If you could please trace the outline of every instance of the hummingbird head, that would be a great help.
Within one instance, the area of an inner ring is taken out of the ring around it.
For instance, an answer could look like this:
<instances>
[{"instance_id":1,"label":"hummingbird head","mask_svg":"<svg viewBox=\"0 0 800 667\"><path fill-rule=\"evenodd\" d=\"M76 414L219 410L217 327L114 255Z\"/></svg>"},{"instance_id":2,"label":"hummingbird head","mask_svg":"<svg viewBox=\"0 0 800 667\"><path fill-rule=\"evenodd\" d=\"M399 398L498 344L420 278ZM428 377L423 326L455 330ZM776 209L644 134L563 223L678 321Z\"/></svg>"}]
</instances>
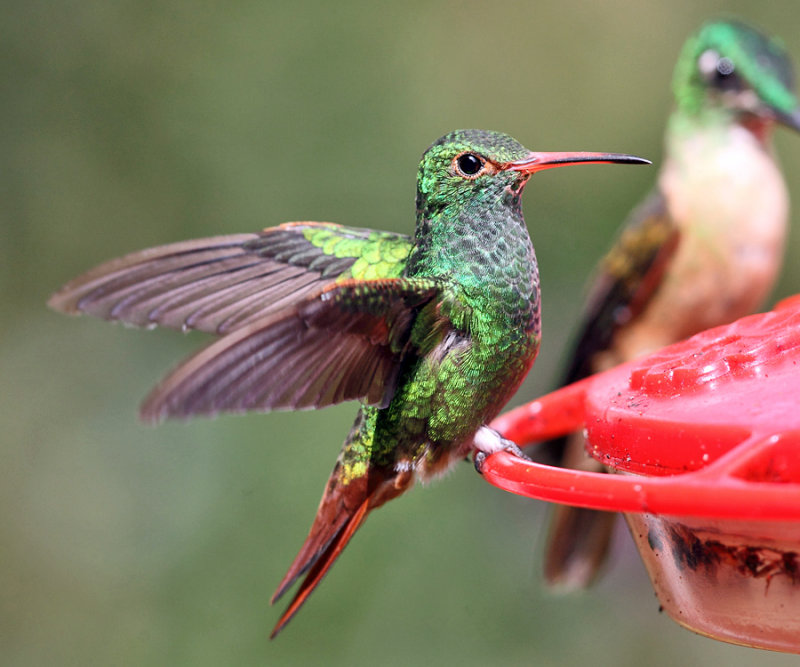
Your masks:
<instances>
[{"instance_id":1,"label":"hummingbird head","mask_svg":"<svg viewBox=\"0 0 800 667\"><path fill-rule=\"evenodd\" d=\"M488 207L518 202L523 187L533 173L545 169L583 162L590 163L616 162L643 163L649 162L632 156L608 153L564 152L547 153L529 151L513 138L503 133L479 130L456 130L438 139L424 152L419 169L417 183L417 211L424 217L447 210L454 212L464 208L484 205Z\"/></svg>"},{"instance_id":2,"label":"hummingbird head","mask_svg":"<svg viewBox=\"0 0 800 667\"><path fill-rule=\"evenodd\" d=\"M673 77L673 89L678 107L688 113L698 113L707 108L717 109L732 115L737 122L763 124L780 123L800 131L800 106L795 92L793 67L788 54L780 42L739 21L731 20L718 20L703 25L684 45Z\"/></svg>"},{"instance_id":3,"label":"hummingbird head","mask_svg":"<svg viewBox=\"0 0 800 667\"><path fill-rule=\"evenodd\" d=\"M479 130L456 130L435 141L422 156L417 179L417 216L414 245L405 270L424 275L464 275L467 281L475 280L483 265L505 263L513 276L509 277L530 289L535 283L535 257L523 216L520 195L530 176L539 170L581 162L615 162L648 163L640 158L608 153L539 153L530 151L506 134Z\"/></svg>"}]
</instances>

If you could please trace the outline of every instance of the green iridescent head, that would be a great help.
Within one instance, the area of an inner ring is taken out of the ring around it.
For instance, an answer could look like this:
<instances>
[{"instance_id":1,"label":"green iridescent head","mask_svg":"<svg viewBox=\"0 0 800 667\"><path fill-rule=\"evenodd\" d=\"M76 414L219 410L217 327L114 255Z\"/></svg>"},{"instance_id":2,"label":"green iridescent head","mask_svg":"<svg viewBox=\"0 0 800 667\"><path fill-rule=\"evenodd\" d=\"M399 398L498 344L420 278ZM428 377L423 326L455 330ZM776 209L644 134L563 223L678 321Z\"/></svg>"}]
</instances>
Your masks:
<instances>
[{"instance_id":1,"label":"green iridescent head","mask_svg":"<svg viewBox=\"0 0 800 667\"><path fill-rule=\"evenodd\" d=\"M457 130L442 137L432 144L423 155L419 169L417 183L417 208L429 211L464 202L500 198L508 187L517 194L531 174L503 168L510 163L524 159L531 153L512 137L502 133L479 130Z\"/></svg>"},{"instance_id":2,"label":"green iridescent head","mask_svg":"<svg viewBox=\"0 0 800 667\"><path fill-rule=\"evenodd\" d=\"M680 55L673 79L673 89L678 108L688 113L697 114L708 108L728 111L736 117L753 117L780 122L800 130L800 106L795 92L793 67L788 54L780 42L739 21L721 20L708 23L688 39Z\"/></svg>"},{"instance_id":3,"label":"green iridescent head","mask_svg":"<svg viewBox=\"0 0 800 667\"><path fill-rule=\"evenodd\" d=\"M432 144L423 155L419 168L417 184L417 210L425 217L444 210L461 210L465 207L495 206L498 202L511 204L517 202L521 191L531 174L545 169L579 163L649 163L643 159L623 154L576 152L531 152L511 137L503 133L480 130L457 130L442 137Z\"/></svg>"}]
</instances>

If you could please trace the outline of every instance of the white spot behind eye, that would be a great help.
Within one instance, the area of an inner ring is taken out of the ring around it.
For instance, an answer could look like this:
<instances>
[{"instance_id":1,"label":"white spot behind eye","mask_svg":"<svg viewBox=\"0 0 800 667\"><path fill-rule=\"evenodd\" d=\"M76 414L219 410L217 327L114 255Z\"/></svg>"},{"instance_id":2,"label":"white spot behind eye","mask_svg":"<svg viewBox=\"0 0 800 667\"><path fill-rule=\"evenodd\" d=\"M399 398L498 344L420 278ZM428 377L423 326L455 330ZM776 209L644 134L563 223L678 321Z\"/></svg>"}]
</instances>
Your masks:
<instances>
[{"instance_id":1,"label":"white spot behind eye","mask_svg":"<svg viewBox=\"0 0 800 667\"><path fill-rule=\"evenodd\" d=\"M709 77L717 71L717 64L719 60L719 55L714 49L709 49L702 53L698 60L698 67L700 71L704 76Z\"/></svg>"}]
</instances>

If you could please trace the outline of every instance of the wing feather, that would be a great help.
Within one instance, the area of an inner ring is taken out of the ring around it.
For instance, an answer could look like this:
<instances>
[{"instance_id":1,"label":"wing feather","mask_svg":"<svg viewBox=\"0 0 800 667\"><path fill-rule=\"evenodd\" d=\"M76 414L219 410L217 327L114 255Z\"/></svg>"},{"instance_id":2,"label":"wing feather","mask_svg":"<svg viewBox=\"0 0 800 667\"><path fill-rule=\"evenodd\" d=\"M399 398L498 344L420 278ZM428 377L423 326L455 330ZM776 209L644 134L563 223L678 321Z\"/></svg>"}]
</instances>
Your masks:
<instances>
[{"instance_id":1,"label":"wing feather","mask_svg":"<svg viewBox=\"0 0 800 667\"><path fill-rule=\"evenodd\" d=\"M618 241L602 262L593 284L575 343L570 354L568 367L561 384L569 384L593 373L593 361L597 354L608 349L616 330L639 315L658 286L679 242L679 231L668 214L664 197L658 190L634 210Z\"/></svg>"},{"instance_id":2,"label":"wing feather","mask_svg":"<svg viewBox=\"0 0 800 667\"><path fill-rule=\"evenodd\" d=\"M386 405L393 394L398 374L410 349L410 332L418 312L436 299L441 287L433 280L399 278L373 281L349 281L319 291L304 301L245 325L202 350L171 373L148 397L142 407L142 417L149 420L204 414L261 410L317 408L347 400L359 399L372 405Z\"/></svg>"},{"instance_id":3,"label":"wing feather","mask_svg":"<svg viewBox=\"0 0 800 667\"><path fill-rule=\"evenodd\" d=\"M52 297L49 303L52 308L71 314L85 313L109 320L117 320L137 326L161 326L183 330L194 329L219 334L225 334L294 303L298 303L341 278L349 278L353 265L369 249L378 248L376 271L393 278L401 273L412 241L403 235L346 227L329 223L286 223L257 233L215 237L171 244L137 252L101 265L67 284Z\"/></svg>"}]
</instances>

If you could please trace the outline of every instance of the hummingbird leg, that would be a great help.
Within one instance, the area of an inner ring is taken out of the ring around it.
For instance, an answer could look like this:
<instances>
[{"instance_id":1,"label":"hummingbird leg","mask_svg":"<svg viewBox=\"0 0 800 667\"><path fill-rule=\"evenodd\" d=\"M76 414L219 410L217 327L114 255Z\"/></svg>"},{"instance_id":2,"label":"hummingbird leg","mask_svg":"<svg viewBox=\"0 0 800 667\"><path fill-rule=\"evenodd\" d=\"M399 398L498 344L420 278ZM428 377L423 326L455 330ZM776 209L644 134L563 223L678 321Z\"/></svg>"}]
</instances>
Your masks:
<instances>
[{"instance_id":1,"label":"hummingbird leg","mask_svg":"<svg viewBox=\"0 0 800 667\"><path fill-rule=\"evenodd\" d=\"M476 433L473 442L475 452L474 457L474 465L477 472L482 475L482 468L487 456L498 451L507 451L520 458L531 461L530 457L524 454L517 444L501 436L497 431L486 426L482 426Z\"/></svg>"}]
</instances>

